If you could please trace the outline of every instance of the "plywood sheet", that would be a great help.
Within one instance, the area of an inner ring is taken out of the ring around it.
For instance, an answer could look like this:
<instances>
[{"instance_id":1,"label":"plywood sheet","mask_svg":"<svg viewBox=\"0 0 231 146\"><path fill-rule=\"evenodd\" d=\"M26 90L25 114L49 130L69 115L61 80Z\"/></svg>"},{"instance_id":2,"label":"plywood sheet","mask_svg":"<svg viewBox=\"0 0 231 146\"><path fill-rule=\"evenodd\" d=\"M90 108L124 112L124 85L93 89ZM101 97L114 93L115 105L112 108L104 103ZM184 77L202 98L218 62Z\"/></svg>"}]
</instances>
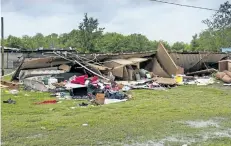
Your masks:
<instances>
[{"instance_id":1,"label":"plywood sheet","mask_svg":"<svg viewBox=\"0 0 231 146\"><path fill-rule=\"evenodd\" d=\"M128 74L128 80L130 81L134 80L134 70L129 68L127 68Z\"/></svg>"},{"instance_id":2,"label":"plywood sheet","mask_svg":"<svg viewBox=\"0 0 231 146\"><path fill-rule=\"evenodd\" d=\"M154 58L153 61L153 65L152 72L156 75L160 76L161 77L172 77L166 73L163 69L158 62L156 58Z\"/></svg>"},{"instance_id":3,"label":"plywood sheet","mask_svg":"<svg viewBox=\"0 0 231 146\"><path fill-rule=\"evenodd\" d=\"M115 62L122 65L129 65L133 64L133 62L129 60L123 59L115 59L117 60L112 60L110 61Z\"/></svg>"},{"instance_id":4,"label":"plywood sheet","mask_svg":"<svg viewBox=\"0 0 231 146\"><path fill-rule=\"evenodd\" d=\"M112 62L110 61L111 62L106 62L103 64L107 67L112 68L112 71L111 71L114 76L121 77L122 79L123 75L123 68L124 66L113 61Z\"/></svg>"},{"instance_id":5,"label":"plywood sheet","mask_svg":"<svg viewBox=\"0 0 231 146\"><path fill-rule=\"evenodd\" d=\"M87 64L92 67L101 71L108 70L112 69L111 68L101 65L97 65L89 63Z\"/></svg>"},{"instance_id":6,"label":"plywood sheet","mask_svg":"<svg viewBox=\"0 0 231 146\"><path fill-rule=\"evenodd\" d=\"M169 54L161 42L158 47L156 55L157 59L161 66L167 73L167 74L171 76L171 75L175 75L177 73L178 69L177 65L175 63L172 59Z\"/></svg>"},{"instance_id":7,"label":"plywood sheet","mask_svg":"<svg viewBox=\"0 0 231 146\"><path fill-rule=\"evenodd\" d=\"M175 85L176 83L176 81L174 79L170 78L154 78L154 82L155 81L160 84L169 85Z\"/></svg>"},{"instance_id":8,"label":"plywood sheet","mask_svg":"<svg viewBox=\"0 0 231 146\"><path fill-rule=\"evenodd\" d=\"M129 80L129 77L128 72L126 67L124 67L123 70L123 80Z\"/></svg>"},{"instance_id":9,"label":"plywood sheet","mask_svg":"<svg viewBox=\"0 0 231 146\"><path fill-rule=\"evenodd\" d=\"M143 62L149 60L145 58L128 58L128 60L134 63L138 63Z\"/></svg>"}]
</instances>

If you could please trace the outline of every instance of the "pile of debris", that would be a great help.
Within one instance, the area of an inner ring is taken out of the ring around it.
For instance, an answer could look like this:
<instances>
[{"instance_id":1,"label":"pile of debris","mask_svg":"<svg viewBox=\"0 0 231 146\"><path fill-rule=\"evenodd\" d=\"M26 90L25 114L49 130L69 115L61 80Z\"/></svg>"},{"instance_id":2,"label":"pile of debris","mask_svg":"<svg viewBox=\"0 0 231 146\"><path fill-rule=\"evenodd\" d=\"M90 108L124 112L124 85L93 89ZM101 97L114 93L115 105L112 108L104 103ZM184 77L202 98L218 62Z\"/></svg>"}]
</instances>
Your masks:
<instances>
[{"instance_id":1,"label":"pile of debris","mask_svg":"<svg viewBox=\"0 0 231 146\"><path fill-rule=\"evenodd\" d=\"M156 54L133 54L119 55L111 57L98 57L97 55L87 56L76 54L53 52L53 56L34 59L23 59L20 65L13 75L12 80L16 80L23 84L25 90L33 90L47 92L51 92L52 96L56 96L60 99L88 99L97 104L107 104L112 102L125 101L131 98L131 94L127 94L129 90L138 89L165 90L178 85L191 84L204 85L211 84L214 82L210 76L204 76L205 73L217 72L215 69L210 69L202 70L185 74L184 69L175 63L171 56L160 42ZM200 74L203 74L203 77L199 77ZM228 78L224 75L223 77Z\"/></svg>"},{"instance_id":2,"label":"pile of debris","mask_svg":"<svg viewBox=\"0 0 231 146\"><path fill-rule=\"evenodd\" d=\"M222 60L224 61L219 61L219 72L216 73L216 78L223 81L223 82L227 84L224 85L231 85L231 60Z\"/></svg>"}]
</instances>

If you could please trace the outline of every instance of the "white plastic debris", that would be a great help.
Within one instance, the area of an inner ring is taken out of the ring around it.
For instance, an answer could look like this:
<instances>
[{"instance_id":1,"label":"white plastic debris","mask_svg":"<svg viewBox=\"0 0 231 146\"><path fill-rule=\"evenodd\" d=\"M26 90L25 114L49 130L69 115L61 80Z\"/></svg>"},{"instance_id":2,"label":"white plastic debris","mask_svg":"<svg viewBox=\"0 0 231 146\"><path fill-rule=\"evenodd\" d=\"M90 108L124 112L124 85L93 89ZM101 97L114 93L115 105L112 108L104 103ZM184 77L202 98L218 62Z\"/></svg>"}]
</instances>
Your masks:
<instances>
[{"instance_id":1,"label":"white plastic debris","mask_svg":"<svg viewBox=\"0 0 231 146\"><path fill-rule=\"evenodd\" d=\"M14 95L18 94L20 92L18 90L14 89L15 90L10 90L10 93Z\"/></svg>"},{"instance_id":2,"label":"white plastic debris","mask_svg":"<svg viewBox=\"0 0 231 146\"><path fill-rule=\"evenodd\" d=\"M121 99L123 100L115 99L109 99L105 98L104 104L109 104L114 103L127 101L127 99Z\"/></svg>"},{"instance_id":3,"label":"white plastic debris","mask_svg":"<svg viewBox=\"0 0 231 146\"><path fill-rule=\"evenodd\" d=\"M99 85L101 90L105 88L104 84L99 82L98 85Z\"/></svg>"},{"instance_id":4,"label":"white plastic debris","mask_svg":"<svg viewBox=\"0 0 231 146\"><path fill-rule=\"evenodd\" d=\"M132 88L128 86L123 86L122 91L128 91Z\"/></svg>"},{"instance_id":5,"label":"white plastic debris","mask_svg":"<svg viewBox=\"0 0 231 146\"><path fill-rule=\"evenodd\" d=\"M206 85L213 84L214 83L214 79L211 77L209 78L200 78L196 79L197 86L198 85Z\"/></svg>"}]
</instances>

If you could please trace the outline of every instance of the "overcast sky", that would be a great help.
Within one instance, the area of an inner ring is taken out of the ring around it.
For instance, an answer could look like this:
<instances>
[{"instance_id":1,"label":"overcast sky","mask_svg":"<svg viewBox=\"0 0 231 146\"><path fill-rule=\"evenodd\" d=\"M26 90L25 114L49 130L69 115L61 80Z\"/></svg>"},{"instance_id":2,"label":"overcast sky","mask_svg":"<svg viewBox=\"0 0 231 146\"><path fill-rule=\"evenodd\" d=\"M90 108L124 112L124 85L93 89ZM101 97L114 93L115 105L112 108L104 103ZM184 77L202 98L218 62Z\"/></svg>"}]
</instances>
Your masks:
<instances>
[{"instance_id":1,"label":"overcast sky","mask_svg":"<svg viewBox=\"0 0 231 146\"><path fill-rule=\"evenodd\" d=\"M73 29L77 29L79 24L82 20L85 13L98 19L101 27L105 27L105 31L110 32L116 32L125 34L140 33L147 36L151 40L165 40L171 43L178 41L190 42L193 35L207 28L201 21L212 16L213 11L202 10L171 5L154 2L147 0L1 0L1 10L5 23L5 36L12 35L16 36L29 35L33 35L39 32L46 35L54 32L58 34L69 32ZM218 9L221 3L223 3L228 0L162 0L165 1L169 1L184 4Z\"/></svg>"}]
</instances>

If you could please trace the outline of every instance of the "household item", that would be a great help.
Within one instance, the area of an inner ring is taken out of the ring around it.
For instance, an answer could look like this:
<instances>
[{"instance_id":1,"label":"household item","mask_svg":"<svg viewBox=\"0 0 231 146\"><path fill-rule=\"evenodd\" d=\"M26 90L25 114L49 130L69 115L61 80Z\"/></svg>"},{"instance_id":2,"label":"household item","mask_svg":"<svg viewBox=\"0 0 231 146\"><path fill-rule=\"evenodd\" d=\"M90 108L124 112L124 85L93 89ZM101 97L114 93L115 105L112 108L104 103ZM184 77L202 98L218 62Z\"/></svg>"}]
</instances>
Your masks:
<instances>
[{"instance_id":1,"label":"household item","mask_svg":"<svg viewBox=\"0 0 231 146\"><path fill-rule=\"evenodd\" d=\"M52 77L48 79L48 85L52 85L54 83L58 83L58 79Z\"/></svg>"},{"instance_id":2,"label":"household item","mask_svg":"<svg viewBox=\"0 0 231 146\"><path fill-rule=\"evenodd\" d=\"M176 75L175 78L175 80L177 84L181 84L183 81L183 76L181 75Z\"/></svg>"},{"instance_id":3,"label":"household item","mask_svg":"<svg viewBox=\"0 0 231 146\"><path fill-rule=\"evenodd\" d=\"M152 76L148 73L147 72L146 76L149 80L151 77Z\"/></svg>"},{"instance_id":4,"label":"household item","mask_svg":"<svg viewBox=\"0 0 231 146\"><path fill-rule=\"evenodd\" d=\"M69 72L71 73L67 72L67 73L55 74L57 75L52 75L52 77L54 77L58 79L60 77L65 79L63 80L69 80L72 76L77 75L75 76L80 76L84 74L77 72Z\"/></svg>"},{"instance_id":5,"label":"household item","mask_svg":"<svg viewBox=\"0 0 231 146\"><path fill-rule=\"evenodd\" d=\"M231 71L231 60L222 60L220 61L219 62L219 71L221 72L225 70Z\"/></svg>"},{"instance_id":6,"label":"household item","mask_svg":"<svg viewBox=\"0 0 231 146\"><path fill-rule=\"evenodd\" d=\"M142 69L140 69L139 72L140 76L144 78L145 76L146 78L146 74L150 73L146 70Z\"/></svg>"},{"instance_id":7,"label":"household item","mask_svg":"<svg viewBox=\"0 0 231 146\"><path fill-rule=\"evenodd\" d=\"M56 76L58 77L54 77L58 80L59 83L64 81L64 77Z\"/></svg>"},{"instance_id":8,"label":"household item","mask_svg":"<svg viewBox=\"0 0 231 146\"><path fill-rule=\"evenodd\" d=\"M105 94L101 93L97 93L96 96L95 102L102 105L103 103L104 105L105 98Z\"/></svg>"},{"instance_id":9,"label":"household item","mask_svg":"<svg viewBox=\"0 0 231 146\"><path fill-rule=\"evenodd\" d=\"M59 66L58 69L63 70L66 72L69 72L71 68L71 66L64 64L63 64Z\"/></svg>"},{"instance_id":10,"label":"household item","mask_svg":"<svg viewBox=\"0 0 231 146\"><path fill-rule=\"evenodd\" d=\"M135 74L136 80L140 80L141 78L140 79L140 74Z\"/></svg>"},{"instance_id":11,"label":"household item","mask_svg":"<svg viewBox=\"0 0 231 146\"><path fill-rule=\"evenodd\" d=\"M48 79L50 79L46 77L42 80L45 85L48 85Z\"/></svg>"}]
</instances>

